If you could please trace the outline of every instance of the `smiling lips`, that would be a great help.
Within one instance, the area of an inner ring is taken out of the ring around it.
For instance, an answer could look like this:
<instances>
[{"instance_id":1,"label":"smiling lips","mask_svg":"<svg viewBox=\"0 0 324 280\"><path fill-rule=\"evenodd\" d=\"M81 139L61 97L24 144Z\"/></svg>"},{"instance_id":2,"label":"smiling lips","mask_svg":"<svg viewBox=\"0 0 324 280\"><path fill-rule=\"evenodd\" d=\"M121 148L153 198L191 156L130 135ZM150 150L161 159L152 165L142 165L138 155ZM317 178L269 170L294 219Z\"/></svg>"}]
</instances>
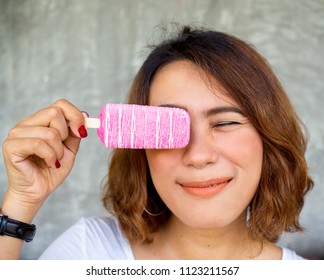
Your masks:
<instances>
[{"instance_id":1,"label":"smiling lips","mask_svg":"<svg viewBox=\"0 0 324 280\"><path fill-rule=\"evenodd\" d=\"M204 197L208 197L214 195L218 193L227 186L232 179L233 178L227 177L226 178L222 178L201 182L192 182L180 184L181 187L188 193L195 196Z\"/></svg>"}]
</instances>

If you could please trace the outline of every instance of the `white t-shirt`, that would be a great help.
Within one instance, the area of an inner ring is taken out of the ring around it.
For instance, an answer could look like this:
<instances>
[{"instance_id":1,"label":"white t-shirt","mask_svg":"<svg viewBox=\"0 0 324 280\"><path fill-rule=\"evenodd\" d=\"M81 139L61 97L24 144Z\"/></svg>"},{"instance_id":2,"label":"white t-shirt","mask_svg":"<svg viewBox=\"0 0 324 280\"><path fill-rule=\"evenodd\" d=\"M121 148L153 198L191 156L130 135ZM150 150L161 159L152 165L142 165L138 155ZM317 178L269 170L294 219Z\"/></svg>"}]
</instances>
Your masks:
<instances>
[{"instance_id":1,"label":"white t-shirt","mask_svg":"<svg viewBox=\"0 0 324 280\"><path fill-rule=\"evenodd\" d=\"M78 260L134 260L134 256L129 242L123 234L119 226L118 220L114 217L91 217L89 218L81 218L76 224L71 227L55 240L42 254L39 259L52 260L50 259L65 260L71 259ZM282 248L283 251L282 260L302 260L303 258L298 255L293 251L287 248Z\"/></svg>"}]
</instances>

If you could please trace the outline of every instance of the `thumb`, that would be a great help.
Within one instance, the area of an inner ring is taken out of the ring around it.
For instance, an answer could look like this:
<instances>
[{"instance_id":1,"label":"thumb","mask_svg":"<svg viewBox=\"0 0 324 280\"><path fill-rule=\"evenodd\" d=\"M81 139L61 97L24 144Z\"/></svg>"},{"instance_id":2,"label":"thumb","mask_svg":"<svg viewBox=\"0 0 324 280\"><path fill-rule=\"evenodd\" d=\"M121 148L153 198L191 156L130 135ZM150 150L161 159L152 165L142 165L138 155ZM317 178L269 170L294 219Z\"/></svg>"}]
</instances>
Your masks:
<instances>
[{"instance_id":1,"label":"thumb","mask_svg":"<svg viewBox=\"0 0 324 280\"><path fill-rule=\"evenodd\" d=\"M84 124L82 124L79 128L78 130L79 134L80 137L76 137L74 133L70 130L69 136L64 142L65 145L67 149L69 149L72 153L76 154L77 153L79 149L81 138L82 138L87 137L87 130ZM88 113L83 111L82 112L84 118L89 117Z\"/></svg>"},{"instance_id":2,"label":"thumb","mask_svg":"<svg viewBox=\"0 0 324 280\"><path fill-rule=\"evenodd\" d=\"M70 131L70 133L67 139L63 142L66 148L70 151L71 151L75 156L77 152L78 152L81 140L82 139L76 136Z\"/></svg>"}]
</instances>

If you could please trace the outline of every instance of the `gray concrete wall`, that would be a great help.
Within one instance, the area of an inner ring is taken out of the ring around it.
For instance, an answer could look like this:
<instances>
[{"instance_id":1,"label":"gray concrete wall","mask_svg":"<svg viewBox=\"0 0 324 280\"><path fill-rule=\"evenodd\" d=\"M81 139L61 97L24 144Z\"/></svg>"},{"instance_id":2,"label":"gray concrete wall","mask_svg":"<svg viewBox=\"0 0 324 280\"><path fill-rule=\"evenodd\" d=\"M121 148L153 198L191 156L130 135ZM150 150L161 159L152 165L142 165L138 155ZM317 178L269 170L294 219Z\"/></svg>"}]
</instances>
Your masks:
<instances>
[{"instance_id":1,"label":"gray concrete wall","mask_svg":"<svg viewBox=\"0 0 324 280\"><path fill-rule=\"evenodd\" d=\"M135 0L0 0L0 143L4 140L9 129L21 118L61 98L66 98L93 116L97 115L102 105L109 102L124 102L131 80L145 56L145 47L156 35L156 26L171 21L200 24L237 35L255 45L268 59L288 92L302 119L308 127L310 135L310 143L307 156L316 187L308 196L301 220L306 229L305 233L284 236L280 243L295 249L298 253L316 257L324 257L324 180L322 174L324 167L324 34L324 0L318 0L239 0L235 1L215 0ZM64 230L82 216L106 214L99 200L101 180L106 176L109 151L100 144L95 131L91 131L88 139L84 140L74 168L70 177L58 191L50 197L34 221L38 227L37 239L24 247L22 259L36 259L47 245ZM0 162L0 197L4 194L7 183L2 156Z\"/></svg>"}]
</instances>

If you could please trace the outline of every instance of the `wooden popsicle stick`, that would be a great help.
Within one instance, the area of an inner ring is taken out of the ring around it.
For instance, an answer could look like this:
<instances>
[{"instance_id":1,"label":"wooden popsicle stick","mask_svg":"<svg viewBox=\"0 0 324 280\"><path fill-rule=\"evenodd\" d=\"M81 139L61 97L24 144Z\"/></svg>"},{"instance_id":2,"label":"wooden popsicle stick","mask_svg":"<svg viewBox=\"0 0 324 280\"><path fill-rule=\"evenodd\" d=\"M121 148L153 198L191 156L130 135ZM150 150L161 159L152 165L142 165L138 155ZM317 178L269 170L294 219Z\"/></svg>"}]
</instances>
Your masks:
<instances>
[{"instance_id":1,"label":"wooden popsicle stick","mask_svg":"<svg viewBox=\"0 0 324 280\"><path fill-rule=\"evenodd\" d=\"M96 118L85 118L87 128L99 128L100 126L100 119Z\"/></svg>"}]
</instances>

